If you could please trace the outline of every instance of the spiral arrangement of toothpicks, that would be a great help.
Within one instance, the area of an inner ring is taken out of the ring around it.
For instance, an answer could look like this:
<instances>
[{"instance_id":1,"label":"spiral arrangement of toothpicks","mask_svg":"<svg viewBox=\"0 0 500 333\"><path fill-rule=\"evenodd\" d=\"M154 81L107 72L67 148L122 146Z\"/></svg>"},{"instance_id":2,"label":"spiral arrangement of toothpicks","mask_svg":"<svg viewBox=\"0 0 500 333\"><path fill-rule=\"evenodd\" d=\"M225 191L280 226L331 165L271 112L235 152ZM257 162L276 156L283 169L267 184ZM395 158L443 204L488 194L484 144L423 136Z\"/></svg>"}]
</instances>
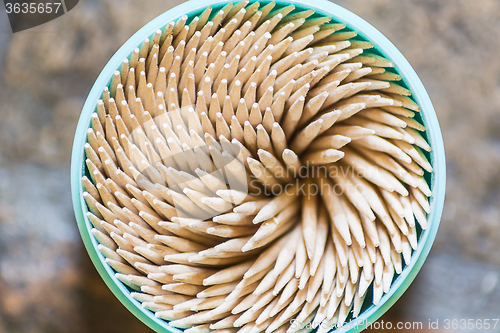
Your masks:
<instances>
[{"instance_id":1,"label":"spiral arrangement of toothpicks","mask_svg":"<svg viewBox=\"0 0 500 333\"><path fill-rule=\"evenodd\" d=\"M90 222L99 248L119 280L132 289L132 296L173 326L189 332L304 332L318 327L323 333L358 315L371 285L367 301L377 304L417 247L417 228L426 229L430 191L423 174L433 171L423 152L431 149L422 135L424 127L412 117L421 109L410 97L411 92L396 82L402 78L389 69L393 63L370 50L373 45L356 37L356 33L316 12L278 4L242 1L226 5L216 11L209 7L196 17L183 16L147 38L115 72L93 114L85 148L88 176L82 178Z\"/></svg>"}]
</instances>

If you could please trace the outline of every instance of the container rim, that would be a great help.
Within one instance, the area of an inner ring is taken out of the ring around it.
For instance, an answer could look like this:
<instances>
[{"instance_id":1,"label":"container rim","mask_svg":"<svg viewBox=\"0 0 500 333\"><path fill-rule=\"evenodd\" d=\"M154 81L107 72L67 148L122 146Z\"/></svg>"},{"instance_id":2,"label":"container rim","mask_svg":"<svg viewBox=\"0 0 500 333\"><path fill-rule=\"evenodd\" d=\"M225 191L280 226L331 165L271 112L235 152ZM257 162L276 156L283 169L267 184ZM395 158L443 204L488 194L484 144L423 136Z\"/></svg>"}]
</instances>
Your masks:
<instances>
[{"instance_id":1,"label":"container rim","mask_svg":"<svg viewBox=\"0 0 500 333\"><path fill-rule=\"evenodd\" d=\"M400 74L410 90L414 99L421 108L421 113L429 143L432 148L430 154L433 171L431 175L432 194L430 202L431 211L428 215L428 227L420 236L418 248L412 254L412 259L399 276L393 281L390 291L383 296L378 305L372 305L364 311L355 319L334 331L337 332L360 332L384 314L401 296L417 275L430 251L438 230L444 203L446 183L446 171L444 145L437 117L429 97L419 78L409 63L395 46L375 28L360 17L338 5L326 0L307 1L303 0L276 1L277 2L296 5L321 12L346 25L374 44L377 50L394 62L396 71ZM83 186L81 180L84 174L84 147L91 117L104 88L108 83L114 72L125 58L147 37L170 22L185 14L198 12L209 6L223 5L231 1L211 0L190 0L170 9L149 22L125 42L107 63L96 80L87 98L81 113L74 138L71 162L71 189L73 205L79 231L87 251L94 265L108 287L126 308L144 323L156 332L182 333L179 329L169 326L167 322L158 318L150 311L142 307L140 303L132 297L126 287L116 278L112 269L105 262L105 258L97 248L98 243L90 232L92 225L85 214L87 210L83 194Z\"/></svg>"}]
</instances>

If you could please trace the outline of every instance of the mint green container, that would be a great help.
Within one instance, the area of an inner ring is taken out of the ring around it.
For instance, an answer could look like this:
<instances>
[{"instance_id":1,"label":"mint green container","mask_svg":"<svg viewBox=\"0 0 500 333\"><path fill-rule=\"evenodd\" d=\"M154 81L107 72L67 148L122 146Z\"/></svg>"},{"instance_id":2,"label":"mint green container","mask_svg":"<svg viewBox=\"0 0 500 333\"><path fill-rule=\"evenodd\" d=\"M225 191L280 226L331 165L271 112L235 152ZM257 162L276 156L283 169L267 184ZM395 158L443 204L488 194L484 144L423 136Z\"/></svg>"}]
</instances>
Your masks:
<instances>
[{"instance_id":1,"label":"mint green container","mask_svg":"<svg viewBox=\"0 0 500 333\"><path fill-rule=\"evenodd\" d=\"M425 137L433 150L426 155L433 168L433 173L426 173L426 179L432 191L430 202L431 212L428 216L428 228L419 234L418 249L413 252L410 264L405 266L401 274L396 276L388 293L384 294L378 305L372 305L368 296L358 317L334 332L360 332L370 323L374 322L380 317L398 300L414 279L422 266L431 248L439 226L445 197L446 172L444 146L438 121L433 106L425 89L417 75L408 62L392 43L371 25L356 15L341 7L326 0L307 1L303 0L295 0L286 2L276 1L276 8L292 4L301 9L312 9L319 13L330 17L335 21L346 24L348 28L357 32L359 37L374 44L374 50L395 63L394 71L402 77L401 83L412 92L412 96L422 110L414 117L426 127ZM92 226L85 214L87 209L83 194L82 177L86 172L84 146L86 139L86 131L90 126L91 115L95 110L97 101L101 96L104 87L109 85L113 72L119 68L123 59L129 56L134 48L138 47L146 37L150 37L157 29L161 29L169 22L177 19L184 14L193 17L201 13L206 7L211 6L214 10L228 3L228 1L212 0L190 0L162 14L147 24L131 37L112 57L102 71L91 90L82 111L74 139L71 166L71 185L74 210L80 234L91 259L106 284L127 309L153 330L157 332L168 332L181 333L179 329L169 326L167 322L155 317L154 313L142 307L140 303L130 296L130 290L114 276L114 272L97 248L98 243L90 232ZM263 4L269 1L259 1Z\"/></svg>"}]
</instances>

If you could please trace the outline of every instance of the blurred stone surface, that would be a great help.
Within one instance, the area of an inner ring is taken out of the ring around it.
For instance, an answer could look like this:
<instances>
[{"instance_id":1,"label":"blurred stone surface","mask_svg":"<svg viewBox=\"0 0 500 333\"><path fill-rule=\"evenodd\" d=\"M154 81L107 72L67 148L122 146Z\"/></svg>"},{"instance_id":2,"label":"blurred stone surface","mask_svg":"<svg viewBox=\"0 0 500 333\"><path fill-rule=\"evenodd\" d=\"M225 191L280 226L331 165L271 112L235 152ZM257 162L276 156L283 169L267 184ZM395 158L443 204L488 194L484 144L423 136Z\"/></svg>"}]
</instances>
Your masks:
<instances>
[{"instance_id":1,"label":"blurred stone surface","mask_svg":"<svg viewBox=\"0 0 500 333\"><path fill-rule=\"evenodd\" d=\"M25 332L41 333L72 332L76 333L97 332L151 332L148 328L130 314L111 293L93 267L83 247L76 225L73 213L69 185L69 169L65 169L36 166L21 162L19 163L3 163L0 170L0 332L10 333Z\"/></svg>"},{"instance_id":2,"label":"blurred stone surface","mask_svg":"<svg viewBox=\"0 0 500 333\"><path fill-rule=\"evenodd\" d=\"M0 9L0 332L19 333L152 332L121 305L103 283L88 258L78 234L70 200L69 169L72 140L81 109L94 81L113 53L140 27L182 1L82 0L71 12L47 24L13 35L10 31L5 13ZM500 26L500 2L496 0L419 0L336 0L335 2L365 19L392 41L418 73L435 106L445 141L448 177L446 203L438 237L426 263L415 281L384 318L391 320L468 319L498 318L500 293L500 170L500 61L498 57Z\"/></svg>"}]
</instances>

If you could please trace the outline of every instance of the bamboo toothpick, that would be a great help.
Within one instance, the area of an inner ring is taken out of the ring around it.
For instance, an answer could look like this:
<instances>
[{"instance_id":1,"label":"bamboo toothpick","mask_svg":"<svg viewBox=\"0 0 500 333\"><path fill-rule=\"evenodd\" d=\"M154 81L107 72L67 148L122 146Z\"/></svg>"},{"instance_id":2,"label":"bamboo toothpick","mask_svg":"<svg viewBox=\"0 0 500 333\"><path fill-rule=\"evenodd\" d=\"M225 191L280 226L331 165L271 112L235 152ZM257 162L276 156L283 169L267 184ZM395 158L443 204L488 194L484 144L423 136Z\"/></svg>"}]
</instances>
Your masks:
<instances>
[{"instance_id":1,"label":"bamboo toothpick","mask_svg":"<svg viewBox=\"0 0 500 333\"><path fill-rule=\"evenodd\" d=\"M413 118L420 108L411 97L411 92L398 83L402 76L384 68L395 64L370 50L372 43L354 37L358 34L311 10L242 1L204 10L196 17L183 16L147 37L119 66L95 107L85 147L87 175L82 178L88 218L94 227L91 232L118 279L135 291L133 297L175 327L186 328L188 332L303 332L290 326L291 318L324 330L325 325L344 322L352 307L354 316L359 315L369 286L373 285L373 304L379 302L384 293L389 292L394 274L402 272L418 245L417 228L427 229L431 191L424 178L434 170L426 155L432 149L425 139L425 127Z\"/></svg>"}]
</instances>

